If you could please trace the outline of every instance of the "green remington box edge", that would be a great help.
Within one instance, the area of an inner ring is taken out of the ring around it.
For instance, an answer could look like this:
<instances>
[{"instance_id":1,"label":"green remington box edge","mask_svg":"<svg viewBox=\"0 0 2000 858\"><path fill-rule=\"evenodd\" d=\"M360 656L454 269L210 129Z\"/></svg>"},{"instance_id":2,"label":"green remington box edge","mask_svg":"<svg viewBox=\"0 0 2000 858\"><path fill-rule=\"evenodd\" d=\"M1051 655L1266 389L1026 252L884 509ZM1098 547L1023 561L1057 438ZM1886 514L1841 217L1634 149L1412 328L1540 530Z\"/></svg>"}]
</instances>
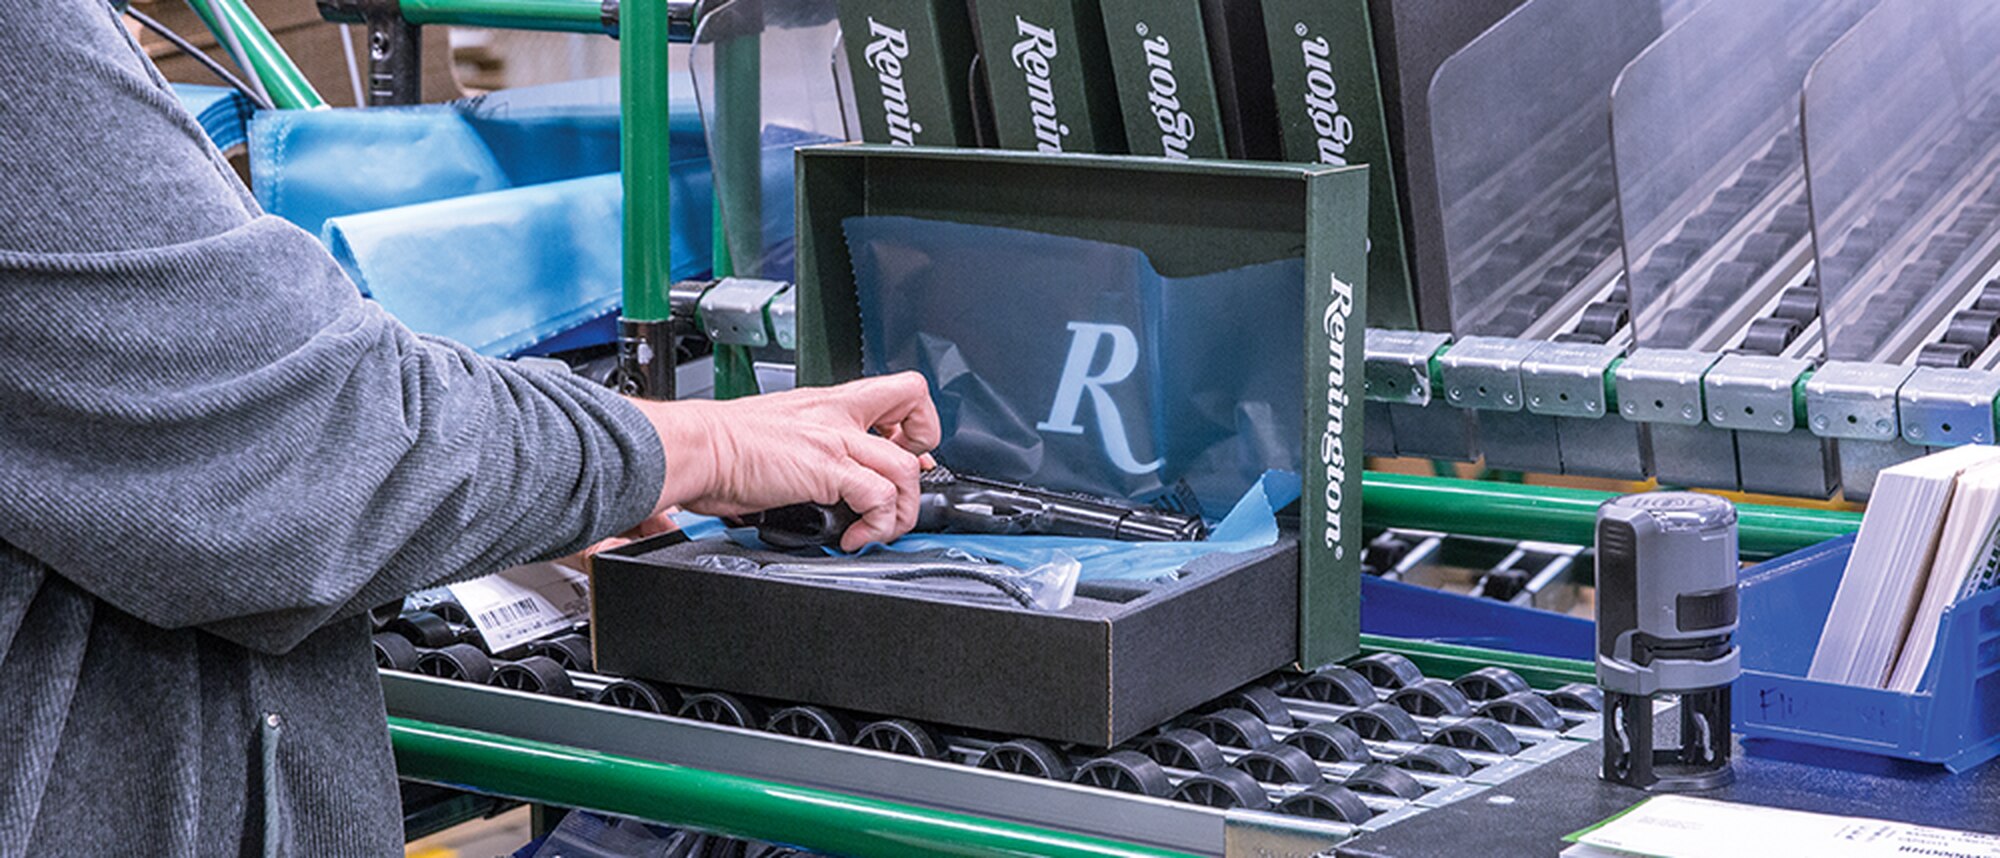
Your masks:
<instances>
[{"instance_id":1,"label":"green remington box edge","mask_svg":"<svg viewBox=\"0 0 2000 858\"><path fill-rule=\"evenodd\" d=\"M1048 152L1088 152L1117 155L1126 151L1124 130L1098 0L975 0L976 19L999 145L1004 148Z\"/></svg>"},{"instance_id":2,"label":"green remington box edge","mask_svg":"<svg viewBox=\"0 0 2000 858\"><path fill-rule=\"evenodd\" d=\"M1358 651L1361 532L1362 391L1359 373L1363 364L1368 268L1366 235L1370 168L1248 162L1182 162L1138 156L1048 155L1032 152L917 149L850 144L800 149L798 162L798 378L801 385L827 385L862 375L860 321L843 221L857 215L907 215L1067 235L1139 248L1165 273L1191 273L1304 253L1304 353L1300 593L1298 666L1310 668L1335 662Z\"/></svg>"},{"instance_id":3,"label":"green remington box edge","mask_svg":"<svg viewBox=\"0 0 2000 858\"><path fill-rule=\"evenodd\" d=\"M902 145L972 146L977 144L971 101L970 73L975 50L969 17L961 0L839 0L839 15L844 45L853 79L856 107L863 138L869 142Z\"/></svg>"},{"instance_id":4,"label":"green remington box edge","mask_svg":"<svg viewBox=\"0 0 2000 858\"><path fill-rule=\"evenodd\" d=\"M1163 156L1176 159L1227 157L1227 146L1199 0L1100 0L1106 38L1130 151L1137 155Z\"/></svg>"},{"instance_id":5,"label":"green remington box edge","mask_svg":"<svg viewBox=\"0 0 2000 858\"><path fill-rule=\"evenodd\" d=\"M1396 185L1396 173L1383 104L1372 29L1366 0L1262 0L1285 161L1371 165L1368 326L1407 329L1418 325Z\"/></svg>"}]
</instances>

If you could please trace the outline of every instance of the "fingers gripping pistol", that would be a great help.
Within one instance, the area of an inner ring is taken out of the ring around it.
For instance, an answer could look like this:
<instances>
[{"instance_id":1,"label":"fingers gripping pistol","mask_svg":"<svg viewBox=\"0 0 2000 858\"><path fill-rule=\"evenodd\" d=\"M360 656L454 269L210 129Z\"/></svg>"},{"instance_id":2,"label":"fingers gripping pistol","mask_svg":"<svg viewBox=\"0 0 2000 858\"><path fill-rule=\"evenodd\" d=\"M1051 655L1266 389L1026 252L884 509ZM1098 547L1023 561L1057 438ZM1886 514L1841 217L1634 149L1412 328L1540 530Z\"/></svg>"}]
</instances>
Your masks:
<instances>
[{"instance_id":1,"label":"fingers gripping pistol","mask_svg":"<svg viewBox=\"0 0 2000 858\"><path fill-rule=\"evenodd\" d=\"M1207 529L1200 516L1179 514L1121 501L1047 490L1005 482L955 474L940 466L930 469L920 477L921 497L916 532L1070 536L1130 541L1194 541L1206 538ZM860 519L847 505L796 504L732 519L732 525L758 528L760 539L779 548L811 547L837 544L845 530Z\"/></svg>"}]
</instances>

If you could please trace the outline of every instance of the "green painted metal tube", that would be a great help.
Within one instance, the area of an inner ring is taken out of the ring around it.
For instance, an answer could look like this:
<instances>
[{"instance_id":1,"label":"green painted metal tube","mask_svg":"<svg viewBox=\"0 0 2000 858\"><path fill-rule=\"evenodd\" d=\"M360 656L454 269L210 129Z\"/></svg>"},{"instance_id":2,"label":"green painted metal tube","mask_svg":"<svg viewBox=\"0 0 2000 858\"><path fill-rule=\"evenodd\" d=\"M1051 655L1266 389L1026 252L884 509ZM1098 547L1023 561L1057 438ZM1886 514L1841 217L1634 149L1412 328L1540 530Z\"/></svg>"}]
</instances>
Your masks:
<instances>
[{"instance_id":1,"label":"green painted metal tube","mask_svg":"<svg viewBox=\"0 0 2000 858\"><path fill-rule=\"evenodd\" d=\"M773 841L808 849L856 856L1048 856L1052 858L1169 858L1184 854L819 790L804 788L392 717L388 723L401 776L536 802L584 808L737 837Z\"/></svg>"},{"instance_id":2,"label":"green painted metal tube","mask_svg":"<svg viewBox=\"0 0 2000 858\"><path fill-rule=\"evenodd\" d=\"M620 44L622 177L624 193L623 244L623 318L628 321L659 322L670 319L671 253L670 214L671 210L669 126L670 122L669 17L665 0L626 3Z\"/></svg>"},{"instance_id":3,"label":"green painted metal tube","mask_svg":"<svg viewBox=\"0 0 2000 858\"><path fill-rule=\"evenodd\" d=\"M260 20L248 9L243 0L188 0L189 4L223 45L231 43L221 28L225 21L233 31L245 54L249 72L256 76L268 93L273 106L280 109L314 109L326 107L326 103Z\"/></svg>"},{"instance_id":4,"label":"green painted metal tube","mask_svg":"<svg viewBox=\"0 0 2000 858\"><path fill-rule=\"evenodd\" d=\"M1410 528L1509 539L1532 539L1587 545L1593 543L1596 508L1616 495L1600 491L1370 472L1363 477L1363 514L1365 526ZM1860 513L1748 504L1737 505L1740 551L1746 559L1766 559L1858 530Z\"/></svg>"},{"instance_id":5,"label":"green painted metal tube","mask_svg":"<svg viewBox=\"0 0 2000 858\"><path fill-rule=\"evenodd\" d=\"M1593 662L1558 657L1512 652L1446 643L1363 634L1359 637L1363 653L1390 652L1405 656L1418 666L1426 676L1453 679L1482 667L1497 666L1513 670L1534 687L1547 689L1573 682L1595 683L1595 671Z\"/></svg>"},{"instance_id":6,"label":"green painted metal tube","mask_svg":"<svg viewBox=\"0 0 2000 858\"><path fill-rule=\"evenodd\" d=\"M600 0L401 0L400 6L404 19L413 24L440 24L543 31L605 34L609 31Z\"/></svg>"}]
</instances>

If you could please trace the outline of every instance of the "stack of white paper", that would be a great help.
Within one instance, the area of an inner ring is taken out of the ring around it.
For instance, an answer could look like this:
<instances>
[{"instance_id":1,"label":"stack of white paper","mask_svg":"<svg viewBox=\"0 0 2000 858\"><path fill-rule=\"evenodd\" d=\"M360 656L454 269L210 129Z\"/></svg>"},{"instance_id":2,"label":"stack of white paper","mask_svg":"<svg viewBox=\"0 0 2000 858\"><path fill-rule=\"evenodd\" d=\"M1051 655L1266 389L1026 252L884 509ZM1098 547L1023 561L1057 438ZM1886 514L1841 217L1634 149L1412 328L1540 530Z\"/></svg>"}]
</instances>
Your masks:
<instances>
[{"instance_id":1,"label":"stack of white paper","mask_svg":"<svg viewBox=\"0 0 2000 858\"><path fill-rule=\"evenodd\" d=\"M1968 444L1885 469L1880 474L1807 676L1815 680L1883 688L1909 635L1934 564L1940 556L1941 536L1961 473L2000 461L2000 448ZM1990 528L1988 514L1969 501L1963 508L1964 528L1983 533ZM1979 549L1956 536L1943 552L1949 565Z\"/></svg>"},{"instance_id":2,"label":"stack of white paper","mask_svg":"<svg viewBox=\"0 0 2000 858\"><path fill-rule=\"evenodd\" d=\"M1921 598L1886 687L1906 693L1916 692L1935 649L1943 614L1953 603L1976 593L2000 576L2000 515L2000 463L1988 463L1965 470L1958 479L1940 538L1939 548L1923 586Z\"/></svg>"}]
</instances>

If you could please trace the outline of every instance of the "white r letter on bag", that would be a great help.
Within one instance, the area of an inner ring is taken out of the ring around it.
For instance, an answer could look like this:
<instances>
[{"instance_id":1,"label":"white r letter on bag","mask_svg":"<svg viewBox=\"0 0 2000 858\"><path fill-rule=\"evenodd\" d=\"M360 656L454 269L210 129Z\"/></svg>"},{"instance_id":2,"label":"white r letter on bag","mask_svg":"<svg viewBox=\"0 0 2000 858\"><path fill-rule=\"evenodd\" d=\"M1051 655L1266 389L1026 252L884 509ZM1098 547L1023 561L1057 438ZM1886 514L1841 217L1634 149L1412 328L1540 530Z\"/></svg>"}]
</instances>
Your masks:
<instances>
[{"instance_id":1,"label":"white r letter on bag","mask_svg":"<svg viewBox=\"0 0 2000 858\"><path fill-rule=\"evenodd\" d=\"M1163 465L1163 458L1142 464L1134 457L1120 412L1105 387L1126 380L1137 367L1139 356L1137 339L1129 328L1119 325L1079 322L1070 322L1067 327L1074 334L1049 418L1036 426L1040 431L1077 435L1086 431L1076 420L1084 394L1089 392L1100 427L1106 454L1117 467L1130 474L1146 474L1157 470ZM1110 339L1111 353L1104 369L1093 376L1089 371L1096 358L1100 342Z\"/></svg>"}]
</instances>

